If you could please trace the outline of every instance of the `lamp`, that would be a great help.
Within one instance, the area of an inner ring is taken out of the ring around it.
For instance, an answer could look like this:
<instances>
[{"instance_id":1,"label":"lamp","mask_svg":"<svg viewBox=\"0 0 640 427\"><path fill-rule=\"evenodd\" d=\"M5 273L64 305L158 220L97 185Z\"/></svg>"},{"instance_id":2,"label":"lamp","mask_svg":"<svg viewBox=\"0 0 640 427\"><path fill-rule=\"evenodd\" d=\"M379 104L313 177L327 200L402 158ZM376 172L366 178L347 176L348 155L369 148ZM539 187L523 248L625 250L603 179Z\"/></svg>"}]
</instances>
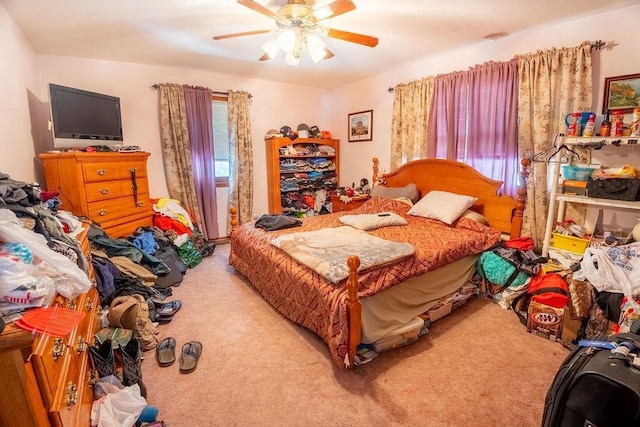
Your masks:
<instances>
[{"instance_id":1,"label":"lamp","mask_svg":"<svg viewBox=\"0 0 640 427\"><path fill-rule=\"evenodd\" d=\"M268 58L266 59L272 59L276 57L280 51L286 52L285 61L288 65L298 65L301 57L305 49L309 54L315 64L326 57L327 51L324 44L320 38L312 34L308 34L304 28L300 27L293 27L280 33L276 40L269 41L262 46Z\"/></svg>"}]
</instances>

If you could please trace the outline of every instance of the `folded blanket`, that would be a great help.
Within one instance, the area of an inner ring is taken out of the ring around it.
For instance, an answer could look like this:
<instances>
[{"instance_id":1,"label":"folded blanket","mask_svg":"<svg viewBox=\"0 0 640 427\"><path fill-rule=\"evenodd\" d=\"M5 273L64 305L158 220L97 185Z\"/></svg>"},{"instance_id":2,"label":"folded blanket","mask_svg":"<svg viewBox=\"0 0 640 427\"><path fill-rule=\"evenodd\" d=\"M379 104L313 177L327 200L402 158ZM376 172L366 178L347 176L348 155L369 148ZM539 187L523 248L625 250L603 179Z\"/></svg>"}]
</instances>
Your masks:
<instances>
[{"instance_id":1,"label":"folded blanket","mask_svg":"<svg viewBox=\"0 0 640 427\"><path fill-rule=\"evenodd\" d=\"M299 262L312 269L326 279L335 284L347 278L349 274L347 263L348 256L357 255L362 263L359 268L360 272L389 265L411 256L416 252L411 244L394 242L373 236L364 231L347 226L333 228L326 228L314 231L285 234L271 240L271 244L279 248Z\"/></svg>"}]
</instances>

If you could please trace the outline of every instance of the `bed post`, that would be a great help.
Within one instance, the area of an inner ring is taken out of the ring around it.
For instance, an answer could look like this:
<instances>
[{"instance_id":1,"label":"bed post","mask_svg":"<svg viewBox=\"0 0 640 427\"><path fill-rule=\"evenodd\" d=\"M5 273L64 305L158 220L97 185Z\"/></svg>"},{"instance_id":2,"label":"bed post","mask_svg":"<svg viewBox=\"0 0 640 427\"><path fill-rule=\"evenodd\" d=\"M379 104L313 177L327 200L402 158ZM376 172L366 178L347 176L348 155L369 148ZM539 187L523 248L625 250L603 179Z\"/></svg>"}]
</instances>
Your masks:
<instances>
[{"instance_id":1,"label":"bed post","mask_svg":"<svg viewBox=\"0 0 640 427\"><path fill-rule=\"evenodd\" d=\"M359 281L358 280L358 269L360 265L360 261L357 256L353 255L348 258L347 263L349 270L349 276L346 283L347 293L346 302L347 306L349 338L348 351L348 368L354 366L355 356L357 351L357 347L360 343L361 339L361 303L358 296Z\"/></svg>"},{"instance_id":2,"label":"bed post","mask_svg":"<svg viewBox=\"0 0 640 427\"><path fill-rule=\"evenodd\" d=\"M522 167L520 174L521 177L520 184L517 190L516 205L513 216L510 236L513 238L522 236L521 235L523 220L523 214L525 207L527 188L527 181L529 173L529 168L531 161L528 157L524 157L520 162Z\"/></svg>"},{"instance_id":3,"label":"bed post","mask_svg":"<svg viewBox=\"0 0 640 427\"><path fill-rule=\"evenodd\" d=\"M373 173L372 178L371 187L375 186L377 182L379 171L379 161L377 157L372 158L373 164Z\"/></svg>"},{"instance_id":4,"label":"bed post","mask_svg":"<svg viewBox=\"0 0 640 427\"><path fill-rule=\"evenodd\" d=\"M237 208L232 206L229 211L230 213L230 233L234 233L232 232L237 228L238 224L237 212L238 212Z\"/></svg>"}]
</instances>

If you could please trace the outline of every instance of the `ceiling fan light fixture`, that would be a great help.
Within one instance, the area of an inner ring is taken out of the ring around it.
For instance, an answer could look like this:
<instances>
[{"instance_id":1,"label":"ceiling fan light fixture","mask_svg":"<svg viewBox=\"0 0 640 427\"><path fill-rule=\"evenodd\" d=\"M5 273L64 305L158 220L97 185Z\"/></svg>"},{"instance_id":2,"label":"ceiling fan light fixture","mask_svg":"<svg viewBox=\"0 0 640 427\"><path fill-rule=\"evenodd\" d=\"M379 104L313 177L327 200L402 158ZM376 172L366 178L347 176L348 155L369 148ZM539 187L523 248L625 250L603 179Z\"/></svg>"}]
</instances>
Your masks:
<instances>
[{"instance_id":1,"label":"ceiling fan light fixture","mask_svg":"<svg viewBox=\"0 0 640 427\"><path fill-rule=\"evenodd\" d=\"M317 37L311 34L307 34L306 38L307 42L307 48L310 55L314 63L316 63L325 58L326 54L326 49L324 43Z\"/></svg>"},{"instance_id":2,"label":"ceiling fan light fixture","mask_svg":"<svg viewBox=\"0 0 640 427\"><path fill-rule=\"evenodd\" d=\"M275 58L278 54L280 50L277 40L271 40L263 45L262 47L265 52L269 57L269 59L271 59Z\"/></svg>"},{"instance_id":3,"label":"ceiling fan light fixture","mask_svg":"<svg viewBox=\"0 0 640 427\"><path fill-rule=\"evenodd\" d=\"M287 54L285 58L285 62L287 65L291 65L296 66L299 64L299 57L297 57L291 52L287 53Z\"/></svg>"},{"instance_id":4,"label":"ceiling fan light fixture","mask_svg":"<svg viewBox=\"0 0 640 427\"><path fill-rule=\"evenodd\" d=\"M289 53L293 51L295 47L296 43L296 35L292 29L281 32L277 39L277 43L280 49L287 53Z\"/></svg>"}]
</instances>

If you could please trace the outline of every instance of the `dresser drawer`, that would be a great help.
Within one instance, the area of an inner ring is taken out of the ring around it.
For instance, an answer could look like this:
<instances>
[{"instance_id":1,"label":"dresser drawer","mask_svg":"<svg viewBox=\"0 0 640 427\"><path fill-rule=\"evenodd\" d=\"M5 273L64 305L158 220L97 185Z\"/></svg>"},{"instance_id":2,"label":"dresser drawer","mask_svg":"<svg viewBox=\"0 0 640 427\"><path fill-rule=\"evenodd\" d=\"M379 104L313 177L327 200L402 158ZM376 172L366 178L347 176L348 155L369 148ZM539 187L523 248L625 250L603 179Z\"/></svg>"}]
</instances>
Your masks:
<instances>
[{"instance_id":1,"label":"dresser drawer","mask_svg":"<svg viewBox=\"0 0 640 427\"><path fill-rule=\"evenodd\" d=\"M124 197L97 202L89 203L88 208L90 218L100 224L129 216L134 215L140 212L146 212L151 210L151 205L148 193L138 194L138 201L136 205L133 196Z\"/></svg>"},{"instance_id":2,"label":"dresser drawer","mask_svg":"<svg viewBox=\"0 0 640 427\"><path fill-rule=\"evenodd\" d=\"M146 177L146 161L142 160L138 161L126 161L123 157L122 162L115 162L111 161L107 162L99 162L83 163L82 166L84 181L87 182L92 182L116 180L122 180L126 179L131 180L131 171L135 170L136 174L136 178L142 177Z\"/></svg>"},{"instance_id":3,"label":"dresser drawer","mask_svg":"<svg viewBox=\"0 0 640 427\"><path fill-rule=\"evenodd\" d=\"M130 179L125 180L107 181L89 183L85 184L86 198L88 202L92 202L106 200L126 196L133 196L134 192L132 183ZM138 194L149 193L148 181L145 179L136 179Z\"/></svg>"}]
</instances>

